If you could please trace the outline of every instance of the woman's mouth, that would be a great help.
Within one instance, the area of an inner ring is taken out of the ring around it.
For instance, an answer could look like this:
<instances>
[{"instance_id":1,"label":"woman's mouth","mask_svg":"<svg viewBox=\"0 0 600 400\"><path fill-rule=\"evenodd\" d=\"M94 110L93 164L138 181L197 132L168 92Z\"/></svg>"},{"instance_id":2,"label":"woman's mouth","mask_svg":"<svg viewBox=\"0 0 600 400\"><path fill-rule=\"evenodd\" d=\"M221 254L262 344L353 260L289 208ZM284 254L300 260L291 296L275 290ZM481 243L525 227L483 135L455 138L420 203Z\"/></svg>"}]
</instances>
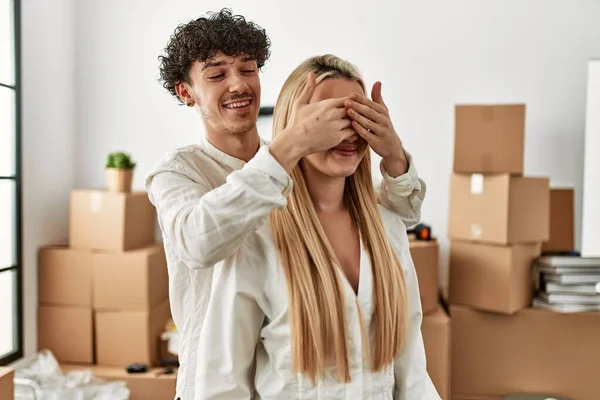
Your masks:
<instances>
[{"instance_id":1,"label":"woman's mouth","mask_svg":"<svg viewBox=\"0 0 600 400\"><path fill-rule=\"evenodd\" d=\"M341 156L347 157L351 157L357 154L358 152L358 147L355 145L339 145L330 150Z\"/></svg>"}]
</instances>

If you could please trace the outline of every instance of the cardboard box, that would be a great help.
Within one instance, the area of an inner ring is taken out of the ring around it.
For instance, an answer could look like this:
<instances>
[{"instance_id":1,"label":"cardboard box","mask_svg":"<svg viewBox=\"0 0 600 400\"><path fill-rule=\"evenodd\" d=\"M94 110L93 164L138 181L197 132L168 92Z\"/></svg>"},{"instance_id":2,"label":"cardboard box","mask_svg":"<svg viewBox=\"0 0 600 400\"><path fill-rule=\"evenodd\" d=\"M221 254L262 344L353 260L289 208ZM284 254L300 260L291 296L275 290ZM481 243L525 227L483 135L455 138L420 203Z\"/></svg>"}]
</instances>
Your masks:
<instances>
[{"instance_id":1,"label":"cardboard box","mask_svg":"<svg viewBox=\"0 0 600 400\"><path fill-rule=\"evenodd\" d=\"M434 313L424 316L422 324L422 334L425 348L427 363L427 370L442 400L450 400L451 368L451 321L449 317L440 306Z\"/></svg>"},{"instance_id":2,"label":"cardboard box","mask_svg":"<svg viewBox=\"0 0 600 400\"><path fill-rule=\"evenodd\" d=\"M10 368L6 367L0 367L0 399L5 400L14 400L14 370Z\"/></svg>"},{"instance_id":3,"label":"cardboard box","mask_svg":"<svg viewBox=\"0 0 600 400\"><path fill-rule=\"evenodd\" d=\"M74 248L84 248L96 250L117 251L123 251L137 249L153 244L155 239L155 230L156 212L149 200L146 192L116 193L94 190L74 190L71 195L70 218L70 246Z\"/></svg>"},{"instance_id":4,"label":"cardboard box","mask_svg":"<svg viewBox=\"0 0 600 400\"><path fill-rule=\"evenodd\" d=\"M465 175L453 174L451 179L448 236L452 239L464 240L503 245L524 242L542 242L549 239L549 205L550 199L548 178L516 177L507 174L491 175Z\"/></svg>"},{"instance_id":5,"label":"cardboard box","mask_svg":"<svg viewBox=\"0 0 600 400\"><path fill-rule=\"evenodd\" d=\"M421 241L415 240L410 242L410 250L411 254L418 278L420 295L423 313L426 314L433 312L438 308L438 279L439 247L437 241L433 240L429 241Z\"/></svg>"},{"instance_id":6,"label":"cardboard box","mask_svg":"<svg viewBox=\"0 0 600 400\"><path fill-rule=\"evenodd\" d=\"M525 114L526 110L525 105L455 105L454 173L508 173L518 175L523 175L524 164Z\"/></svg>"},{"instance_id":7,"label":"cardboard box","mask_svg":"<svg viewBox=\"0 0 600 400\"><path fill-rule=\"evenodd\" d=\"M159 354L160 336L166 323L170 317L169 301L165 301L151 311L96 311L96 349L97 361L99 365L124 367L132 363L142 363L152 366L159 365Z\"/></svg>"},{"instance_id":8,"label":"cardboard box","mask_svg":"<svg viewBox=\"0 0 600 400\"><path fill-rule=\"evenodd\" d=\"M93 321L92 308L86 307L50 306L40 305L38 308L38 349L47 349L51 351L59 362L76 363L94 363L93 328Z\"/></svg>"},{"instance_id":9,"label":"cardboard box","mask_svg":"<svg viewBox=\"0 0 600 400\"><path fill-rule=\"evenodd\" d=\"M574 241L574 189L565 189L551 188L550 193L550 214L549 227L550 231L549 235L550 237L548 241L543 243L542 252L569 252L573 250L575 246Z\"/></svg>"},{"instance_id":10,"label":"cardboard box","mask_svg":"<svg viewBox=\"0 0 600 400\"><path fill-rule=\"evenodd\" d=\"M465 305L479 309L494 312L510 314L527 307L531 305L534 289L532 268L535 260L540 254L541 248L540 244L516 244L508 246L487 245L485 244L451 241L450 245L449 284L449 303L454 304Z\"/></svg>"},{"instance_id":11,"label":"cardboard box","mask_svg":"<svg viewBox=\"0 0 600 400\"><path fill-rule=\"evenodd\" d=\"M147 248L120 253L98 253L94 254L93 302L95 310L110 309L137 311L149 311L168 299L168 277L167 264L164 249L161 244L156 244Z\"/></svg>"},{"instance_id":12,"label":"cardboard box","mask_svg":"<svg viewBox=\"0 0 600 400\"><path fill-rule=\"evenodd\" d=\"M91 370L94 376L107 381L125 381L130 392L130 400L169 400L174 399L176 392L176 386L177 370L172 374L164 374L162 368L154 368L150 369L145 373L128 374L123 367L115 367L93 366L92 367L76 365L60 365L61 369L64 373L83 370Z\"/></svg>"},{"instance_id":13,"label":"cardboard box","mask_svg":"<svg viewBox=\"0 0 600 400\"><path fill-rule=\"evenodd\" d=\"M92 274L93 252L85 250L70 249L66 246L57 245L43 247L39 250L38 277L38 302L47 305L64 305L90 307L92 303Z\"/></svg>"},{"instance_id":14,"label":"cardboard box","mask_svg":"<svg viewBox=\"0 0 600 400\"><path fill-rule=\"evenodd\" d=\"M600 313L561 314L543 310L529 308L510 316L477 311L467 307L451 306L452 330L452 396L484 393L497 396L519 393L540 393L580 400L596 400L600 393L600 381L597 376L600 347L597 342L600 335Z\"/></svg>"}]
</instances>

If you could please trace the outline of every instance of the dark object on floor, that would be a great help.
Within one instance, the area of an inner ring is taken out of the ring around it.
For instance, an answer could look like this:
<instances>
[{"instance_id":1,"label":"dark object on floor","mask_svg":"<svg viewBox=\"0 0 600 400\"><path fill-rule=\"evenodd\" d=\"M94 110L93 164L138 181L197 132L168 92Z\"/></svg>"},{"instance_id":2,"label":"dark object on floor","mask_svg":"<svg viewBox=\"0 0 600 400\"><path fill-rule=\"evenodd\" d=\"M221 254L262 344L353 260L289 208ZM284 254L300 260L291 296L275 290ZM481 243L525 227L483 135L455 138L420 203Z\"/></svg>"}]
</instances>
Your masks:
<instances>
[{"instance_id":1,"label":"dark object on floor","mask_svg":"<svg viewBox=\"0 0 600 400\"><path fill-rule=\"evenodd\" d=\"M136 363L132 363L134 364L130 364L126 367L126 371L129 373L143 373L147 372L147 366L146 364Z\"/></svg>"},{"instance_id":2,"label":"dark object on floor","mask_svg":"<svg viewBox=\"0 0 600 400\"><path fill-rule=\"evenodd\" d=\"M419 240L431 240L432 238L431 231L431 227L425 224L419 223L421 224L418 224L412 228L407 230L407 234L412 235L410 234L415 235L416 239Z\"/></svg>"},{"instance_id":3,"label":"dark object on floor","mask_svg":"<svg viewBox=\"0 0 600 400\"><path fill-rule=\"evenodd\" d=\"M568 398L560 396L546 395L538 395L524 394L522 395L511 395L504 397L504 400L569 400Z\"/></svg>"},{"instance_id":4,"label":"dark object on floor","mask_svg":"<svg viewBox=\"0 0 600 400\"><path fill-rule=\"evenodd\" d=\"M580 252L576 250L573 250L569 252L543 252L542 255L545 256L564 256L581 257L581 256ZM560 400L562 399L558 399L556 400Z\"/></svg>"},{"instance_id":5,"label":"dark object on floor","mask_svg":"<svg viewBox=\"0 0 600 400\"><path fill-rule=\"evenodd\" d=\"M160 366L163 367L179 367L179 363L177 358L162 358L160 361Z\"/></svg>"}]
</instances>

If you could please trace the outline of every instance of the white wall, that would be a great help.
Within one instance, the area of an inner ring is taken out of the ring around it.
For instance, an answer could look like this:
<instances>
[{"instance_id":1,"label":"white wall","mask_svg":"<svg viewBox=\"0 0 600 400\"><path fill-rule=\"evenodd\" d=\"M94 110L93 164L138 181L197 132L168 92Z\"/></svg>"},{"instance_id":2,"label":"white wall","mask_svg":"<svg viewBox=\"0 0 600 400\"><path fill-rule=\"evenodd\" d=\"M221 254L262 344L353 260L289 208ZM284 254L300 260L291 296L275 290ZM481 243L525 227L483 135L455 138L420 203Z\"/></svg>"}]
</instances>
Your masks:
<instances>
[{"instance_id":1,"label":"white wall","mask_svg":"<svg viewBox=\"0 0 600 400\"><path fill-rule=\"evenodd\" d=\"M577 243L580 244L586 74L588 58L600 56L600 3L592 0L568 1L435 1L419 2L374 0L369 2L350 0L345 2L318 0L290 2L272 0L214 1L89 0L73 2L74 14L70 15L70 0L24 1L25 48L25 120L26 221L27 267L33 271L32 249L41 241L65 234L68 191L73 180L76 187L102 187L104 158L110 150L129 150L139 163L133 186L142 190L144 175L166 150L198 140L203 130L199 119L191 110L179 106L158 83L157 58L176 25L227 5L266 28L272 40L272 57L263 74L263 105L272 105L285 78L304 58L329 51L356 63L369 85L379 79L399 135L415 158L421 176L428 182L429 192L423 208L423 220L433 225L442 242L442 265L445 269L449 182L452 166L453 136L453 104L464 102L523 102L527 103L525 174L550 176L553 185L571 185L577 189ZM63 56L75 58L74 66L63 61ZM60 150L48 151L50 143L58 145ZM33 229L33 221L41 221L40 229ZM69 33L71 17L74 31Z\"/></svg>"},{"instance_id":2,"label":"white wall","mask_svg":"<svg viewBox=\"0 0 600 400\"><path fill-rule=\"evenodd\" d=\"M23 216L24 310L24 353L29 354L37 349L37 321L36 316L37 294L37 251L40 246L50 243L66 241L68 233L68 204L70 191L73 187L76 166L74 162L74 88L76 83L73 79L74 64L73 51L73 12L72 0L22 0L22 88L23 92L22 113Z\"/></svg>"},{"instance_id":3,"label":"white wall","mask_svg":"<svg viewBox=\"0 0 600 400\"><path fill-rule=\"evenodd\" d=\"M167 149L197 140L202 133L200 121L194 113L177 105L157 82L157 57L177 24L227 5L266 28L272 40L272 57L263 76L263 105L272 105L287 74L306 57L330 51L357 64L370 84L377 80L383 81L383 95L391 111L396 128L407 148L415 157L419 172L429 184L428 198L423 208L423 217L443 239L442 265L446 265L444 239L447 228L449 179L452 166L453 134L453 104L463 102L525 102L527 107L525 171L528 175L549 175L552 185L573 185L577 192L577 243L580 244L583 141L587 60L600 54L600 1L501 1L407 2L371 1L367 11L362 1L346 1L344 7L333 1L284 2L272 0L238 1L181 1L176 4L157 1L92 0L76 3L77 131L76 186L103 186L103 159L108 151L119 149L131 151L140 164L133 185L142 188L144 174Z\"/></svg>"}]
</instances>

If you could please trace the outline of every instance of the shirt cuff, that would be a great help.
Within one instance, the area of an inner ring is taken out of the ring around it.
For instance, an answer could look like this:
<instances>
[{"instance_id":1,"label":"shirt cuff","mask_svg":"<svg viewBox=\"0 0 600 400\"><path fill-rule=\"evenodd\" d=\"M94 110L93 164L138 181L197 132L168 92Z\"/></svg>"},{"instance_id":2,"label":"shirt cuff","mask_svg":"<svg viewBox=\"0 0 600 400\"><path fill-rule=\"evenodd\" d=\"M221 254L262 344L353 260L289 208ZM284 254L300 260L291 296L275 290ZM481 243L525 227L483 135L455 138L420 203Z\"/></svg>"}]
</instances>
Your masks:
<instances>
[{"instance_id":1,"label":"shirt cuff","mask_svg":"<svg viewBox=\"0 0 600 400\"><path fill-rule=\"evenodd\" d=\"M387 187L388 191L392 191L396 194L406 197L412 194L416 190L420 190L421 186L417 170L414 164L412 156L406 150L405 152L409 168L407 172L395 178L390 176L386 170L383 159L380 161L380 171Z\"/></svg>"},{"instance_id":2,"label":"shirt cuff","mask_svg":"<svg viewBox=\"0 0 600 400\"><path fill-rule=\"evenodd\" d=\"M293 186L293 182L290 176L276 159L271 154L267 145L262 145L255 156L248 162L248 166L263 173L268 175L271 179L280 189L285 197L287 197L291 191Z\"/></svg>"}]
</instances>

